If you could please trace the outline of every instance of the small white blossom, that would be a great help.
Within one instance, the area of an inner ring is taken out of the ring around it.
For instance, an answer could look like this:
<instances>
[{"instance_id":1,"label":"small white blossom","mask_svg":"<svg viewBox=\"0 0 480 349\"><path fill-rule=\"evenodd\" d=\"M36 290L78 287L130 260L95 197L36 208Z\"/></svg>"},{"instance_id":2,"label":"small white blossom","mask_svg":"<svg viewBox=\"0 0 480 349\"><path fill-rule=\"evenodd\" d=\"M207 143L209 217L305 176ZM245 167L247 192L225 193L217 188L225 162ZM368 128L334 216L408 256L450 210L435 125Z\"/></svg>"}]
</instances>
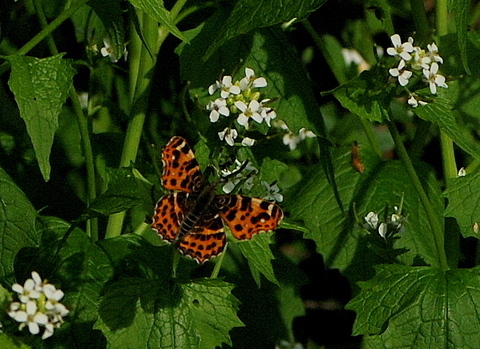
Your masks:
<instances>
[{"instance_id":1,"label":"small white blossom","mask_svg":"<svg viewBox=\"0 0 480 349\"><path fill-rule=\"evenodd\" d=\"M229 116L230 112L229 108L227 106L227 101L222 98L218 98L214 101L212 101L207 105L206 109L211 111L209 115L210 120L213 124L219 120L220 115Z\"/></svg>"},{"instance_id":2,"label":"small white blossom","mask_svg":"<svg viewBox=\"0 0 480 349\"><path fill-rule=\"evenodd\" d=\"M280 190L277 184L275 182L273 185L269 185L267 182L263 181L260 183L265 187L266 191L266 193L263 197L263 199L270 201L281 202L283 201L283 196L284 195L280 194Z\"/></svg>"},{"instance_id":3,"label":"small white blossom","mask_svg":"<svg viewBox=\"0 0 480 349\"><path fill-rule=\"evenodd\" d=\"M412 69L417 70L428 69L432 61L429 55L426 54L424 50L419 47L414 47L413 59L409 62Z\"/></svg>"},{"instance_id":4,"label":"small white blossom","mask_svg":"<svg viewBox=\"0 0 480 349\"><path fill-rule=\"evenodd\" d=\"M427 45L428 53L428 55L432 61L439 62L437 63L443 64L443 59L438 53L438 48L435 43L433 43Z\"/></svg>"},{"instance_id":5,"label":"small white blossom","mask_svg":"<svg viewBox=\"0 0 480 349\"><path fill-rule=\"evenodd\" d=\"M245 68L245 74L246 76L242 79L241 79L239 83L240 87L241 90L244 91L250 88L261 87L263 87L267 86L267 82L265 78L261 77L256 77L255 74L254 70L250 68Z\"/></svg>"},{"instance_id":6,"label":"small white blossom","mask_svg":"<svg viewBox=\"0 0 480 349\"><path fill-rule=\"evenodd\" d=\"M224 169L222 171L222 177L227 177L235 174L233 178L231 178L226 182L222 188L223 192L227 194L231 193L244 177L243 172L249 172L250 174L259 172L256 168L249 163L245 165L237 159L235 161L236 168L232 170ZM242 185L242 189L249 191L253 186L254 177L250 175L250 177L246 179ZM240 171L241 167L244 170Z\"/></svg>"},{"instance_id":7,"label":"small white blossom","mask_svg":"<svg viewBox=\"0 0 480 349\"><path fill-rule=\"evenodd\" d=\"M237 137L238 136L238 132L236 129L232 129L228 127L227 127L222 131L218 132L218 137L219 135L220 140L225 140L228 145L232 146L234 145L234 141Z\"/></svg>"},{"instance_id":8,"label":"small white blossom","mask_svg":"<svg viewBox=\"0 0 480 349\"><path fill-rule=\"evenodd\" d=\"M466 176L466 172L464 168L465 167L461 167L458 172L457 176L460 177Z\"/></svg>"},{"instance_id":9,"label":"small white blossom","mask_svg":"<svg viewBox=\"0 0 480 349\"><path fill-rule=\"evenodd\" d=\"M377 214L374 212L369 212L365 218L364 216L365 221L366 221L368 226L372 229L376 229L378 225L378 214Z\"/></svg>"},{"instance_id":10,"label":"small white blossom","mask_svg":"<svg viewBox=\"0 0 480 349\"><path fill-rule=\"evenodd\" d=\"M399 63L398 67L396 68L389 69L389 72L392 76L397 78L399 83L401 86L405 86L408 84L409 80L412 75L412 72L405 69L405 62L402 58Z\"/></svg>"},{"instance_id":11,"label":"small white blossom","mask_svg":"<svg viewBox=\"0 0 480 349\"><path fill-rule=\"evenodd\" d=\"M222 98L227 98L232 94L237 95L241 92L240 87L234 84L232 84L232 77L228 75L224 75L222 79L222 82L217 81L213 84L209 86L208 90L210 95L211 95L216 92L215 91L219 89L221 90L220 94Z\"/></svg>"},{"instance_id":12,"label":"small white blossom","mask_svg":"<svg viewBox=\"0 0 480 349\"><path fill-rule=\"evenodd\" d=\"M263 119L260 113L261 111L260 102L253 100L249 102L248 106L242 101L235 101L235 105L242 113L238 116L237 121L240 125L245 126L247 129L249 119L251 118L257 122L261 123Z\"/></svg>"},{"instance_id":13,"label":"small white blossom","mask_svg":"<svg viewBox=\"0 0 480 349\"><path fill-rule=\"evenodd\" d=\"M480 227L478 223L479 222L475 222L473 225L473 231L475 234L479 234L478 233L480 229Z\"/></svg>"},{"instance_id":14,"label":"small white blossom","mask_svg":"<svg viewBox=\"0 0 480 349\"><path fill-rule=\"evenodd\" d=\"M351 66L352 62L353 63L358 66L358 72L361 72L370 68L370 66L358 52L358 51L354 49L342 48L341 52L345 62L347 66Z\"/></svg>"},{"instance_id":15,"label":"small white blossom","mask_svg":"<svg viewBox=\"0 0 480 349\"><path fill-rule=\"evenodd\" d=\"M388 229L387 231L387 224L383 222L381 223L380 224L378 228L378 232L381 237L385 239Z\"/></svg>"},{"instance_id":16,"label":"small white blossom","mask_svg":"<svg viewBox=\"0 0 480 349\"><path fill-rule=\"evenodd\" d=\"M17 283L12 286L12 290L18 293L19 302L12 302L9 307L8 314L11 318L20 323L19 330L28 327L29 332L34 335L39 334L42 327L44 330L42 339L48 338L53 334L54 328L58 328L63 322L63 317L69 314L68 310L60 301L64 295L63 291L56 289L54 285L49 284L42 280L38 273L32 271L32 278L26 280L23 287Z\"/></svg>"},{"instance_id":17,"label":"small white blossom","mask_svg":"<svg viewBox=\"0 0 480 349\"><path fill-rule=\"evenodd\" d=\"M101 48L100 52L103 57L109 56L110 59L112 63L116 63L118 61L119 57L117 57L115 53L109 37L105 37L103 41L104 45L105 46ZM128 53L126 47L124 47L124 51L123 54L125 61Z\"/></svg>"},{"instance_id":18,"label":"small white blossom","mask_svg":"<svg viewBox=\"0 0 480 349\"><path fill-rule=\"evenodd\" d=\"M415 108L419 105L423 105L422 106L427 104L427 102L421 100L417 100L414 95L410 95L410 97L407 102L408 104L414 108Z\"/></svg>"},{"instance_id":19,"label":"small white blossom","mask_svg":"<svg viewBox=\"0 0 480 349\"><path fill-rule=\"evenodd\" d=\"M399 35L395 34L391 36L391 40L394 46L392 47L387 48L387 53L392 56L397 56L404 60L408 61L412 58L411 57L410 53L413 52L413 39L409 38L408 42L401 43L401 39Z\"/></svg>"},{"instance_id":20,"label":"small white blossom","mask_svg":"<svg viewBox=\"0 0 480 349\"><path fill-rule=\"evenodd\" d=\"M444 76L439 74L437 74L439 68L438 64L435 62L431 64L430 69L425 69L423 70L423 74L429 84L431 94L436 94L437 90L437 86L440 87L446 88L448 87L444 80L446 80Z\"/></svg>"}]
</instances>

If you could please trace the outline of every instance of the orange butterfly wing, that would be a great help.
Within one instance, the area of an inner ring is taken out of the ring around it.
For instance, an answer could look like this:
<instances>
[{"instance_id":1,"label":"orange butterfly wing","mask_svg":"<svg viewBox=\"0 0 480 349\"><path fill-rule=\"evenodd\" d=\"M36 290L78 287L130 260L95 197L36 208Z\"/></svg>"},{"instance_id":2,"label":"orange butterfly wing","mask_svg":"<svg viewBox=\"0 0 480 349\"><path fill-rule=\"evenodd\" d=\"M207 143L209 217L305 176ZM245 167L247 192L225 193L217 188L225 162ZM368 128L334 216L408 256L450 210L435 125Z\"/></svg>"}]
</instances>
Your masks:
<instances>
[{"instance_id":1,"label":"orange butterfly wing","mask_svg":"<svg viewBox=\"0 0 480 349\"><path fill-rule=\"evenodd\" d=\"M196 159L193 151L184 138L174 135L164 148L162 152L162 160L163 166L162 183L165 188L169 190L177 190L190 193L196 191L200 191L204 185L203 176L199 165Z\"/></svg>"},{"instance_id":2,"label":"orange butterfly wing","mask_svg":"<svg viewBox=\"0 0 480 349\"><path fill-rule=\"evenodd\" d=\"M283 211L278 205L258 198L254 198L238 195L218 195L215 199L217 207L219 208L219 213L229 227L233 235L240 240L251 239L253 235L263 231L267 231L274 230L278 225L283 217Z\"/></svg>"},{"instance_id":3,"label":"orange butterfly wing","mask_svg":"<svg viewBox=\"0 0 480 349\"><path fill-rule=\"evenodd\" d=\"M173 193L175 194L170 194L163 197L159 200L155 208L155 213L153 219L152 228L165 240L171 243L175 240L181 225L184 218L182 206L183 208L187 197L187 193Z\"/></svg>"}]
</instances>

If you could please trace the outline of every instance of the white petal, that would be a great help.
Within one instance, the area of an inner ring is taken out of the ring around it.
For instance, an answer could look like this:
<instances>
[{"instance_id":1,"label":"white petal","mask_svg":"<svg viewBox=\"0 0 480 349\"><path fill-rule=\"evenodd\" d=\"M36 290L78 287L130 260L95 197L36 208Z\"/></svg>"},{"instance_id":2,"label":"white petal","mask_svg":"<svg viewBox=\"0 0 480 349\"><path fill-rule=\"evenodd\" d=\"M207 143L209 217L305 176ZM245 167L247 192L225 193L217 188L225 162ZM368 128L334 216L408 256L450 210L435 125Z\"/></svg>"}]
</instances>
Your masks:
<instances>
[{"instance_id":1,"label":"white petal","mask_svg":"<svg viewBox=\"0 0 480 349\"><path fill-rule=\"evenodd\" d=\"M214 94L218 87L219 82L217 80L215 83L210 85L208 89L209 94L212 95Z\"/></svg>"},{"instance_id":2,"label":"white petal","mask_svg":"<svg viewBox=\"0 0 480 349\"><path fill-rule=\"evenodd\" d=\"M18 311L16 312L10 312L8 313L10 317L12 317L15 321L20 322L26 322L28 317L28 314L24 311Z\"/></svg>"},{"instance_id":3,"label":"white petal","mask_svg":"<svg viewBox=\"0 0 480 349\"><path fill-rule=\"evenodd\" d=\"M218 111L221 115L228 116L229 116L230 113L230 109L225 106L221 106Z\"/></svg>"},{"instance_id":4,"label":"white petal","mask_svg":"<svg viewBox=\"0 0 480 349\"><path fill-rule=\"evenodd\" d=\"M394 77L396 77L400 75L400 73L398 69L396 68L392 68L390 69L389 70L389 74Z\"/></svg>"},{"instance_id":5,"label":"white petal","mask_svg":"<svg viewBox=\"0 0 480 349\"><path fill-rule=\"evenodd\" d=\"M245 146L253 146L256 141L257 140L247 137L245 137L242 141L242 145Z\"/></svg>"},{"instance_id":6,"label":"white petal","mask_svg":"<svg viewBox=\"0 0 480 349\"><path fill-rule=\"evenodd\" d=\"M399 54L402 59L406 61L410 61L412 57L407 51L404 51Z\"/></svg>"},{"instance_id":7,"label":"white petal","mask_svg":"<svg viewBox=\"0 0 480 349\"><path fill-rule=\"evenodd\" d=\"M39 333L39 325L37 323L33 322L29 322L28 324L28 328L30 332L30 333L35 335Z\"/></svg>"},{"instance_id":8,"label":"white petal","mask_svg":"<svg viewBox=\"0 0 480 349\"><path fill-rule=\"evenodd\" d=\"M418 101L414 98L416 97L412 96L408 99L407 103L411 106L414 107L414 108L418 106Z\"/></svg>"},{"instance_id":9,"label":"white petal","mask_svg":"<svg viewBox=\"0 0 480 349\"><path fill-rule=\"evenodd\" d=\"M430 82L429 85L430 91L432 94L436 94L437 90L436 86L437 86L434 82Z\"/></svg>"},{"instance_id":10,"label":"white petal","mask_svg":"<svg viewBox=\"0 0 480 349\"><path fill-rule=\"evenodd\" d=\"M250 79L253 75L254 77L254 70L250 68L245 68L245 72L246 78Z\"/></svg>"},{"instance_id":11,"label":"white petal","mask_svg":"<svg viewBox=\"0 0 480 349\"><path fill-rule=\"evenodd\" d=\"M395 47L400 46L401 44L401 39L399 34L395 34L390 37L392 42Z\"/></svg>"},{"instance_id":12,"label":"white petal","mask_svg":"<svg viewBox=\"0 0 480 349\"><path fill-rule=\"evenodd\" d=\"M240 111L245 112L247 109L248 108L246 104L242 101L237 101L236 100L235 105Z\"/></svg>"},{"instance_id":13,"label":"white petal","mask_svg":"<svg viewBox=\"0 0 480 349\"><path fill-rule=\"evenodd\" d=\"M36 271L32 271L31 276L32 274L32 278L37 285L40 285L42 282L42 280L38 273Z\"/></svg>"},{"instance_id":14,"label":"white petal","mask_svg":"<svg viewBox=\"0 0 480 349\"><path fill-rule=\"evenodd\" d=\"M218 121L219 119L219 115L220 115L218 111L216 110L212 110L209 116L211 122L214 123Z\"/></svg>"},{"instance_id":15,"label":"white petal","mask_svg":"<svg viewBox=\"0 0 480 349\"><path fill-rule=\"evenodd\" d=\"M256 112L252 114L251 117L254 120L259 123L261 123L263 120L262 116L258 113Z\"/></svg>"},{"instance_id":16,"label":"white petal","mask_svg":"<svg viewBox=\"0 0 480 349\"><path fill-rule=\"evenodd\" d=\"M240 93L241 91L240 87L236 85L232 85L234 86L231 86L229 90L231 92L229 93L235 94L236 94L236 95Z\"/></svg>"},{"instance_id":17,"label":"white petal","mask_svg":"<svg viewBox=\"0 0 480 349\"><path fill-rule=\"evenodd\" d=\"M26 310L27 314L32 315L34 315L37 311L37 306L36 302L32 301L29 301L26 305Z\"/></svg>"},{"instance_id":18,"label":"white petal","mask_svg":"<svg viewBox=\"0 0 480 349\"><path fill-rule=\"evenodd\" d=\"M34 280L29 278L25 281L24 286L25 291L29 291L28 292L33 290L35 285L35 284Z\"/></svg>"},{"instance_id":19,"label":"white petal","mask_svg":"<svg viewBox=\"0 0 480 349\"><path fill-rule=\"evenodd\" d=\"M245 126L248 122L248 117L243 113L238 116L237 121L240 125Z\"/></svg>"},{"instance_id":20,"label":"white petal","mask_svg":"<svg viewBox=\"0 0 480 349\"><path fill-rule=\"evenodd\" d=\"M253 83L253 87L263 87L267 86L267 82L265 78L261 77L260 77L256 79L255 79Z\"/></svg>"},{"instance_id":21,"label":"white petal","mask_svg":"<svg viewBox=\"0 0 480 349\"><path fill-rule=\"evenodd\" d=\"M387 49L387 53L391 56L395 56L397 55L397 51L394 49L396 48L390 47L388 48Z\"/></svg>"},{"instance_id":22,"label":"white petal","mask_svg":"<svg viewBox=\"0 0 480 349\"><path fill-rule=\"evenodd\" d=\"M33 318L33 322L38 323L36 324L44 325L48 323L48 318L46 314L38 312L38 314L37 312Z\"/></svg>"},{"instance_id":23,"label":"white petal","mask_svg":"<svg viewBox=\"0 0 480 349\"><path fill-rule=\"evenodd\" d=\"M51 324L46 324L44 332L42 336L42 339L44 339L48 338L53 335L54 331L54 326Z\"/></svg>"},{"instance_id":24,"label":"white petal","mask_svg":"<svg viewBox=\"0 0 480 349\"><path fill-rule=\"evenodd\" d=\"M223 86L228 87L230 87L232 84L232 77L228 75L225 75L222 80L222 82Z\"/></svg>"},{"instance_id":25,"label":"white petal","mask_svg":"<svg viewBox=\"0 0 480 349\"><path fill-rule=\"evenodd\" d=\"M15 284L12 285L12 290L15 292L20 294L23 293L24 289L20 284L15 283Z\"/></svg>"},{"instance_id":26,"label":"white petal","mask_svg":"<svg viewBox=\"0 0 480 349\"><path fill-rule=\"evenodd\" d=\"M251 111L255 113L256 112L260 109L260 104L257 100L253 100L249 103L248 107Z\"/></svg>"},{"instance_id":27,"label":"white petal","mask_svg":"<svg viewBox=\"0 0 480 349\"><path fill-rule=\"evenodd\" d=\"M387 224L385 223L381 223L378 228L378 232L381 237L384 238L385 238L387 231Z\"/></svg>"}]
</instances>

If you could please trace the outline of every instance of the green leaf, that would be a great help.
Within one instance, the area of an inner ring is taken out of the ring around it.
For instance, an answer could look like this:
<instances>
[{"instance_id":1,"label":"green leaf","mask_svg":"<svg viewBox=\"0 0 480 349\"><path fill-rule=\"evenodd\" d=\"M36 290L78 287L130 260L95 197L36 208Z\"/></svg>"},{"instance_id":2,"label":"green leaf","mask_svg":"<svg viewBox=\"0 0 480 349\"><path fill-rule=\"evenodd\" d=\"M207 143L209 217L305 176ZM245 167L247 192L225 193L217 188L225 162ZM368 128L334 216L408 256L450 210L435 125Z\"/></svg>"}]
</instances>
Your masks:
<instances>
[{"instance_id":1,"label":"green leaf","mask_svg":"<svg viewBox=\"0 0 480 349\"><path fill-rule=\"evenodd\" d=\"M122 168L120 169L110 169L110 178L107 190L95 199L88 208L92 215L108 215L126 210L135 206L141 202L141 196L139 192L139 185L138 180L132 171L132 168Z\"/></svg>"},{"instance_id":2,"label":"green leaf","mask_svg":"<svg viewBox=\"0 0 480 349\"><path fill-rule=\"evenodd\" d=\"M388 78L382 69L375 66L370 70L362 72L359 76L327 93L332 93L343 106L355 115L373 122L382 122L389 119L388 112L389 104L392 98L391 89L387 84Z\"/></svg>"},{"instance_id":3,"label":"green leaf","mask_svg":"<svg viewBox=\"0 0 480 349\"><path fill-rule=\"evenodd\" d=\"M1 205L0 216L0 236L3 236L0 240L0 278L12 283L13 279L13 264L18 251L25 247L34 246L38 246L40 239L35 227L36 211L25 195L16 185L2 168L0 168L0 201Z\"/></svg>"},{"instance_id":4,"label":"green leaf","mask_svg":"<svg viewBox=\"0 0 480 349\"><path fill-rule=\"evenodd\" d=\"M4 57L10 62L12 71L8 83L14 95L19 108L21 117L25 121L28 133L32 142L42 175L47 182L50 177L50 170L49 157L55 133L58 127L58 116L69 93L75 71L71 66L71 60L62 59L63 54L41 59L22 56L10 56Z\"/></svg>"},{"instance_id":5,"label":"green leaf","mask_svg":"<svg viewBox=\"0 0 480 349\"><path fill-rule=\"evenodd\" d=\"M443 272L435 268L425 267L412 267L396 265L383 265L377 267L377 275L371 280L360 283L361 291L346 307L357 312L357 316L354 328L354 334L368 334L373 335L366 338L366 347L375 348L383 347L388 348L476 348L480 339L480 322L478 315L480 308L480 271L478 267L473 269L451 270Z\"/></svg>"},{"instance_id":6,"label":"green leaf","mask_svg":"<svg viewBox=\"0 0 480 349\"><path fill-rule=\"evenodd\" d=\"M414 111L417 116L425 120L438 124L441 129L461 148L470 155L480 160L480 144L476 141L468 130L455 115L452 110L451 102L447 97L449 92L441 88L438 92L438 96L434 101L423 106L416 107Z\"/></svg>"},{"instance_id":7,"label":"green leaf","mask_svg":"<svg viewBox=\"0 0 480 349\"><path fill-rule=\"evenodd\" d=\"M273 267L271 261L275 258L269 246L272 242L271 240L273 232L267 233L255 234L252 239L248 241L238 241L237 245L242 253L248 261L250 269L258 287L262 286L261 285L260 273L264 275L271 282L280 286L278 281L274 273Z\"/></svg>"},{"instance_id":8,"label":"green leaf","mask_svg":"<svg viewBox=\"0 0 480 349\"><path fill-rule=\"evenodd\" d=\"M402 214L408 216L404 232L400 234L394 245L396 249L408 248L409 252L399 257L404 264L413 264L418 255L428 263L436 265L437 261L430 224L419 197L402 164L398 161L380 162L373 153L360 144L360 156L365 166L365 172L361 174L352 167L350 150L341 149L334 154L336 180L340 196L344 205L348 207L349 213L345 215L336 204L332 189L318 164L305 176L307 180L298 185L285 200L285 210L290 213L289 222L301 222L310 232L304 234L305 238L313 239L316 243L318 252L324 256L326 265L330 268L334 267L345 271L348 277L356 279L370 275L373 271L371 266L381 261L370 247L369 236L365 230L358 229L358 223L363 224L363 218L371 211L383 214L386 204L391 208L399 205L403 194L404 202ZM424 186L438 216L439 221L443 221L443 206L439 187L432 170L424 165L418 167L417 171L423 182Z\"/></svg>"},{"instance_id":9,"label":"green leaf","mask_svg":"<svg viewBox=\"0 0 480 349\"><path fill-rule=\"evenodd\" d=\"M118 0L90 0L87 4L91 7L102 22L107 34L115 56L117 59L121 58L124 52L124 37L125 35L122 9Z\"/></svg>"},{"instance_id":10,"label":"green leaf","mask_svg":"<svg viewBox=\"0 0 480 349\"><path fill-rule=\"evenodd\" d=\"M169 11L165 8L163 0L128 0L132 5L144 11L148 15L158 22L165 26L168 30L171 33L181 40L189 42L188 40L182 32L176 27L175 22L171 17Z\"/></svg>"},{"instance_id":11,"label":"green leaf","mask_svg":"<svg viewBox=\"0 0 480 349\"><path fill-rule=\"evenodd\" d=\"M226 11L222 15L224 21L218 27L215 35L206 53L205 58L209 58L222 45L229 40L242 34L246 34L252 30L257 28L266 27L285 22L295 19L300 20L306 18L309 14L317 9L324 4L327 0L285 0L287 1L277 0L259 1L251 0L238 0L230 11Z\"/></svg>"},{"instance_id":12,"label":"green leaf","mask_svg":"<svg viewBox=\"0 0 480 349\"><path fill-rule=\"evenodd\" d=\"M107 338L109 348L160 348L211 349L224 343L231 344L228 332L234 327L243 325L236 315L238 301L231 295L232 285L219 280L200 280L186 284L178 284L171 280L152 280L136 278L126 278L109 285L100 305L100 318L95 327L100 329Z\"/></svg>"},{"instance_id":13,"label":"green leaf","mask_svg":"<svg viewBox=\"0 0 480 349\"><path fill-rule=\"evenodd\" d=\"M449 11L454 15L455 19L455 23L457 38L457 43L460 54L461 60L466 73L470 75L471 73L468 62L467 57L467 40L468 18L468 14L470 10L470 1L461 1L449 0Z\"/></svg>"},{"instance_id":14,"label":"green leaf","mask_svg":"<svg viewBox=\"0 0 480 349\"><path fill-rule=\"evenodd\" d=\"M480 224L480 207L479 198L477 194L480 190L480 173L476 172L465 176L464 177L452 178L449 186L443 195L448 198L448 205L445 211L445 217L455 217L461 232L464 237L468 237L472 236L478 238L480 237L478 231L475 233L474 226L475 223Z\"/></svg>"}]
</instances>

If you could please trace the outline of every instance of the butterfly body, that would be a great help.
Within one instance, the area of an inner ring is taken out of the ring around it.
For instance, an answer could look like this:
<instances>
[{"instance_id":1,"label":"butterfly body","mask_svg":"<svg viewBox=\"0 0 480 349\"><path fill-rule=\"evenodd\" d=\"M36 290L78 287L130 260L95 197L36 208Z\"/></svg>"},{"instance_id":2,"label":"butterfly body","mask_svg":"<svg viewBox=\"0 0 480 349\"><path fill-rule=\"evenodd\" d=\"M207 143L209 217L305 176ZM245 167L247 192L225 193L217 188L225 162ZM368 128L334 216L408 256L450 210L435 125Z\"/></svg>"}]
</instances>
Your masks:
<instances>
[{"instance_id":1,"label":"butterfly body","mask_svg":"<svg viewBox=\"0 0 480 349\"><path fill-rule=\"evenodd\" d=\"M162 182L166 189L178 191L162 197L156 205L152 228L165 240L169 242L183 254L192 258L200 263L218 255L224 250L226 239L222 220L227 224L235 237L240 240L249 239L256 233L275 229L284 215L281 208L275 204L258 198L254 198L238 195L217 195L215 191L216 185L206 185L199 165L191 148L182 137L174 136L162 151L162 160L164 167Z\"/></svg>"}]
</instances>

